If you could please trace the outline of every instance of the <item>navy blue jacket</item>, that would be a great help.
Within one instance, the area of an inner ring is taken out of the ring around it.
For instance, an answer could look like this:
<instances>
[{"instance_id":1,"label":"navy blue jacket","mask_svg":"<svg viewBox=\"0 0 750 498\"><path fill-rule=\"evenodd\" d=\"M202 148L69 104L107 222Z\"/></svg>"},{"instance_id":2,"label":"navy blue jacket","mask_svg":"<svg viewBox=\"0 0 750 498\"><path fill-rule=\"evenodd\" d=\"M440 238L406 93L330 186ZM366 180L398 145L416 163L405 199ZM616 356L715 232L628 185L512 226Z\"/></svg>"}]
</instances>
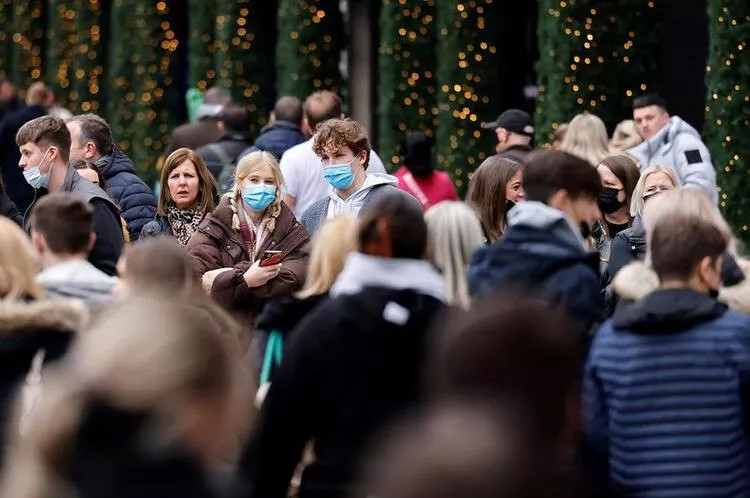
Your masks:
<instances>
[{"instance_id":1,"label":"navy blue jacket","mask_svg":"<svg viewBox=\"0 0 750 498\"><path fill-rule=\"evenodd\" d=\"M243 151L240 157L248 154L256 150L268 151L280 160L285 151L307 140L298 126L292 123L284 121L277 121L264 127L252 146Z\"/></svg>"},{"instance_id":2,"label":"navy blue jacket","mask_svg":"<svg viewBox=\"0 0 750 498\"><path fill-rule=\"evenodd\" d=\"M592 344L584 381L584 424L586 439L600 461L608 463L608 474L613 490L624 496L705 497L730 496L750 496L750 448L746 426L748 383L750 379L750 317L727 310L727 306L705 295L686 288L654 291L640 301L619 306L612 320L605 323L598 332Z\"/></svg>"},{"instance_id":3,"label":"navy blue jacket","mask_svg":"<svg viewBox=\"0 0 750 498\"><path fill-rule=\"evenodd\" d=\"M582 331L587 331L604 320L604 306L598 269L599 261L597 253L588 253L581 243L577 244L574 234L562 217L544 221L538 212L530 212L542 224L538 226L521 221L509 227L500 241L495 244L482 246L472 257L468 274L470 292L473 296L488 294L494 291L510 291L531 292L555 303L560 303L579 323ZM523 204L532 204L528 200L510 211L518 217L530 206L520 209Z\"/></svg>"},{"instance_id":4,"label":"navy blue jacket","mask_svg":"<svg viewBox=\"0 0 750 498\"><path fill-rule=\"evenodd\" d=\"M156 212L156 201L151 190L136 174L132 161L114 145L113 147L108 162L101 168L106 184L108 194L120 208L122 216L125 220L131 241L138 240L140 232L144 225L154 219Z\"/></svg>"},{"instance_id":5,"label":"navy blue jacket","mask_svg":"<svg viewBox=\"0 0 750 498\"><path fill-rule=\"evenodd\" d=\"M15 140L18 130L27 122L47 114L42 106L31 106L20 109L6 116L0 124L0 169L2 173L2 181L5 185L6 191L21 213L25 213L34 200L34 190L25 180L22 170L18 165L20 158L20 152Z\"/></svg>"}]
</instances>

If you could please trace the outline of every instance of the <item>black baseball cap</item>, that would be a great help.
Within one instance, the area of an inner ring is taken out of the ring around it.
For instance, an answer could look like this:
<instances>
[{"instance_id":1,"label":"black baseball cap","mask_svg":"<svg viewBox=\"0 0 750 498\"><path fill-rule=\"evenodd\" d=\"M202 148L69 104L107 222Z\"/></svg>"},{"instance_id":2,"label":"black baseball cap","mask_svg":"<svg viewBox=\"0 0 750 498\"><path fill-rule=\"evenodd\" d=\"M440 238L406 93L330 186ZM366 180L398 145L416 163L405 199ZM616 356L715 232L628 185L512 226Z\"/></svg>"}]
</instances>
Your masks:
<instances>
[{"instance_id":1,"label":"black baseball cap","mask_svg":"<svg viewBox=\"0 0 750 498\"><path fill-rule=\"evenodd\" d=\"M530 114L525 111L518 109L510 109L503 112L495 121L486 123L481 127L485 129L495 129L500 127L517 134L533 137L534 133L534 128L532 119Z\"/></svg>"}]
</instances>

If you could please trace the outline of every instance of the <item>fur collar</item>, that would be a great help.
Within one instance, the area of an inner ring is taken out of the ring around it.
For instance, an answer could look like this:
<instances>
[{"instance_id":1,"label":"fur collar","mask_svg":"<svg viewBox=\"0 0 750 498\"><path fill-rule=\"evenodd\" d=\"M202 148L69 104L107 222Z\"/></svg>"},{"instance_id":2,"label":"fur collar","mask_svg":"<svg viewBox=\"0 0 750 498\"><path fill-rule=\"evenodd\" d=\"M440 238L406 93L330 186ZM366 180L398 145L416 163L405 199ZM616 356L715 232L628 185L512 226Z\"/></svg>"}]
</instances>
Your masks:
<instances>
[{"instance_id":1,"label":"fur collar","mask_svg":"<svg viewBox=\"0 0 750 498\"><path fill-rule=\"evenodd\" d=\"M654 271L642 261L636 261L622 268L613 279L613 287L618 296L625 300L635 301L640 300L658 287L658 279ZM750 315L750 260L737 258L737 263L747 278L735 286L723 287L720 291L719 300L727 304L731 309Z\"/></svg>"},{"instance_id":2,"label":"fur collar","mask_svg":"<svg viewBox=\"0 0 750 498\"><path fill-rule=\"evenodd\" d=\"M78 332L87 323L89 316L87 309L82 302L73 300L57 300L45 299L29 302L18 300L0 299L0 335L7 335L37 329L48 329L69 332Z\"/></svg>"}]
</instances>

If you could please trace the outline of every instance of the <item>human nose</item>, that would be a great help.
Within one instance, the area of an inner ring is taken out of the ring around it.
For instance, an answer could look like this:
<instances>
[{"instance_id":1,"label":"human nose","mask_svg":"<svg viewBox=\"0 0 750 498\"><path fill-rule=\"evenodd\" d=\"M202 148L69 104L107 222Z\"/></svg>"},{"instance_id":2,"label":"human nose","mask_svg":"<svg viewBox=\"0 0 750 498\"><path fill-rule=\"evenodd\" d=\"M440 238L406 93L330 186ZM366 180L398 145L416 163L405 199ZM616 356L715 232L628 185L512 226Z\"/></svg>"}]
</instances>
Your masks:
<instances>
[{"instance_id":1,"label":"human nose","mask_svg":"<svg viewBox=\"0 0 750 498\"><path fill-rule=\"evenodd\" d=\"M181 185L185 185L187 182L185 176L181 175L178 178L178 184Z\"/></svg>"}]
</instances>

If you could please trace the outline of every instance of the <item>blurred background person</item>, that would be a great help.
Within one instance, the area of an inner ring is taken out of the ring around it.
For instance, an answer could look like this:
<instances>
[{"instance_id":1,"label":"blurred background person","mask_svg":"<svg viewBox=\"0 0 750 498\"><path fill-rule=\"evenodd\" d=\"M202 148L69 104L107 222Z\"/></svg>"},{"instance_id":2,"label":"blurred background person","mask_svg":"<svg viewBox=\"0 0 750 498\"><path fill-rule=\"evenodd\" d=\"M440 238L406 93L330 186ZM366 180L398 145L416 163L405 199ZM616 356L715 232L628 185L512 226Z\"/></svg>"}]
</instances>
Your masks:
<instances>
[{"instance_id":1,"label":"blurred background person","mask_svg":"<svg viewBox=\"0 0 750 498\"><path fill-rule=\"evenodd\" d=\"M428 230L428 252L430 259L442 274L445 284L446 299L447 303L464 308L468 308L470 301L467 277L469 261L472 254L483 242L483 235L482 226L473 210L463 202L445 201L430 208L424 215Z\"/></svg>"},{"instance_id":2,"label":"blurred background person","mask_svg":"<svg viewBox=\"0 0 750 498\"><path fill-rule=\"evenodd\" d=\"M307 265L309 236L281 198L282 178L278 163L270 152L256 151L242 158L238 164L233 189L222 198L217 208L204 220L187 245L187 251L193 261L195 273L201 277L204 290L236 316L246 328L243 346L248 347L256 316L268 300L291 295L301 287ZM281 262L262 267L260 262L270 258L268 250L279 251Z\"/></svg>"},{"instance_id":3,"label":"blurred background person","mask_svg":"<svg viewBox=\"0 0 750 498\"><path fill-rule=\"evenodd\" d=\"M560 148L567 132L569 124L567 123L560 123L554 132L552 137L551 148L557 150Z\"/></svg>"},{"instance_id":4,"label":"blurred background person","mask_svg":"<svg viewBox=\"0 0 750 498\"><path fill-rule=\"evenodd\" d=\"M308 140L301 130L303 118L303 109L302 102L295 96L282 96L275 104L269 124L263 127L252 146L246 149L241 153L240 158L256 150L262 150L270 152L280 161L284 153L289 149Z\"/></svg>"},{"instance_id":5,"label":"blurred background person","mask_svg":"<svg viewBox=\"0 0 750 498\"><path fill-rule=\"evenodd\" d=\"M449 200L458 201L459 198L449 173L434 170L431 153L431 142L422 131L416 131L408 133L402 146L403 165L394 175L398 180L397 187L415 197L425 211L431 207L442 201Z\"/></svg>"},{"instance_id":6,"label":"blurred background person","mask_svg":"<svg viewBox=\"0 0 750 498\"><path fill-rule=\"evenodd\" d=\"M40 256L42 267L42 271L36 276L36 280L45 290L49 297L81 299L92 304L100 304L110 299L113 289L118 279L99 270L87 260L89 252L93 246L96 236L92 230L93 212L91 206L76 195L64 193L50 193L35 204L31 214L31 235L32 241Z\"/></svg>"},{"instance_id":7,"label":"blurred background person","mask_svg":"<svg viewBox=\"0 0 750 498\"><path fill-rule=\"evenodd\" d=\"M165 152L166 157L179 148L188 148L194 150L202 146L219 140L223 133L218 124L221 113L226 105L230 103L232 99L229 91L223 88L215 86L205 91L203 101L199 106L197 112L197 122L180 125L173 130L170 143Z\"/></svg>"},{"instance_id":8,"label":"blurred background person","mask_svg":"<svg viewBox=\"0 0 750 498\"><path fill-rule=\"evenodd\" d=\"M634 121L630 119L628 120L624 120L617 124L609 144L610 149L613 153L620 152L624 152L640 144L643 140L639 134Z\"/></svg>"},{"instance_id":9,"label":"blurred background person","mask_svg":"<svg viewBox=\"0 0 750 498\"><path fill-rule=\"evenodd\" d=\"M679 188L680 184L673 170L666 166L652 166L643 171L638 181L631 197L630 204L631 227L621 231L612 238L608 268L608 274L613 278L625 265L634 260L643 260L646 253L646 238L642 218L645 203L654 196L666 191Z\"/></svg>"},{"instance_id":10,"label":"blurred background person","mask_svg":"<svg viewBox=\"0 0 750 498\"><path fill-rule=\"evenodd\" d=\"M222 131L221 138L196 149L196 153L202 157L207 167L216 181L223 187L226 177L226 182L230 187L236 165L242 152L250 146L250 113L246 107L230 104L225 107L220 114L219 127Z\"/></svg>"},{"instance_id":11,"label":"blurred background person","mask_svg":"<svg viewBox=\"0 0 750 498\"><path fill-rule=\"evenodd\" d=\"M508 213L516 204L523 200L525 196L523 186L523 164L512 158L499 155L494 155L486 159L474 173L470 181L467 197L467 201L473 208L482 224L485 242L489 244L497 242L502 236L507 226Z\"/></svg>"},{"instance_id":12,"label":"blurred background person","mask_svg":"<svg viewBox=\"0 0 750 498\"><path fill-rule=\"evenodd\" d=\"M19 430L19 425L9 425L10 408L18 392L24 392L27 398L21 408L23 417L31 411L38 396L38 388L42 379L42 366L63 358L75 336L86 325L87 315L85 308L78 303L68 300L47 300L44 291L35 279L38 268L37 254L27 236L17 225L6 218L0 218L0 425L3 429L0 441L0 457L4 456L6 432L13 434Z\"/></svg>"},{"instance_id":13,"label":"blurred background person","mask_svg":"<svg viewBox=\"0 0 750 498\"><path fill-rule=\"evenodd\" d=\"M586 113L577 115L571 120L565 133L565 137L560 146L559 150L570 153L587 161L593 166L598 165L603 159L609 155L609 151L608 136L606 128L602 120L593 114Z\"/></svg>"},{"instance_id":14,"label":"blurred background person","mask_svg":"<svg viewBox=\"0 0 750 498\"><path fill-rule=\"evenodd\" d=\"M534 133L534 128L533 121L530 114L525 111L518 109L508 109L501 114L495 121L483 124L482 128L495 131L497 140L495 151L498 154L506 156L523 163L528 155L531 151L531 143Z\"/></svg>"},{"instance_id":15,"label":"blurred background person","mask_svg":"<svg viewBox=\"0 0 750 498\"><path fill-rule=\"evenodd\" d=\"M10 219L20 226L23 226L23 217L17 207L8 194L0 177L0 215Z\"/></svg>"},{"instance_id":16,"label":"blurred background person","mask_svg":"<svg viewBox=\"0 0 750 498\"><path fill-rule=\"evenodd\" d=\"M158 236L166 236L173 237L179 245L184 247L205 217L215 209L218 192L218 185L199 154L189 148L180 148L171 153L164 162L161 173L160 192L155 219L144 226L141 235L142 239Z\"/></svg>"},{"instance_id":17,"label":"blurred background person","mask_svg":"<svg viewBox=\"0 0 750 498\"><path fill-rule=\"evenodd\" d=\"M226 344L218 327L192 306L172 300L150 298L130 300L102 315L91 331L83 337L71 353L69 362L50 373L43 400L25 438L16 438L2 484L2 495L10 496L54 497L58 496L109 497L155 496L218 497L223 467L232 460L252 418L247 392L252 383L241 363Z\"/></svg>"}]
</instances>

